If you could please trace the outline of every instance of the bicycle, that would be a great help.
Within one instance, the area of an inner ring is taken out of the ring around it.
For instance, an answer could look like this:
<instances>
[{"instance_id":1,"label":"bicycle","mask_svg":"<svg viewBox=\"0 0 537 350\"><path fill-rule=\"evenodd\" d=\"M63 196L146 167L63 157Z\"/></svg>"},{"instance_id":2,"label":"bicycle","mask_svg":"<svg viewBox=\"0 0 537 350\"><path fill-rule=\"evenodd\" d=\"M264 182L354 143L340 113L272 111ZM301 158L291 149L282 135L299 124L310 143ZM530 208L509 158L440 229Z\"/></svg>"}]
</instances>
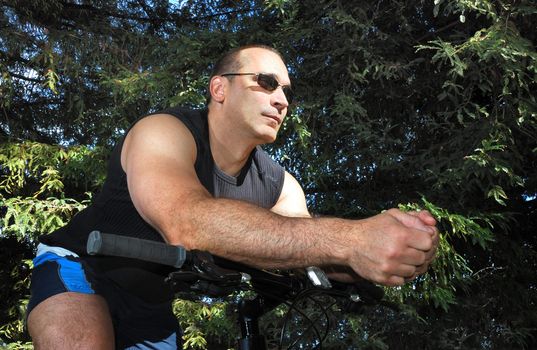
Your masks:
<instances>
[{"instance_id":1,"label":"bicycle","mask_svg":"<svg viewBox=\"0 0 537 350\"><path fill-rule=\"evenodd\" d=\"M239 297L236 312L241 335L237 341L237 349L242 350L267 350L265 336L259 332L259 318L281 304L287 304L288 310L281 331L279 349L283 347L285 330L290 319L291 311L297 311L296 305L299 301L319 295L332 297L341 309L348 312L359 311L363 306L381 303L388 304L382 301L384 293L381 288L366 280L351 285L330 281L322 270L316 267L309 267L302 271L287 271L271 272L254 268L200 251L189 251L182 247L169 245L164 243L93 231L88 237L87 250L90 255L104 255L131 258L167 265L176 268L165 279L177 297L193 300L193 296L224 298L237 291L255 291L255 298ZM333 305L326 306L317 304L326 318L324 333L316 327L316 322L300 311L299 312L310 324L304 333L312 330L316 337L315 348L321 348L329 332L328 311ZM286 348L291 349L301 340L298 338Z\"/></svg>"}]
</instances>

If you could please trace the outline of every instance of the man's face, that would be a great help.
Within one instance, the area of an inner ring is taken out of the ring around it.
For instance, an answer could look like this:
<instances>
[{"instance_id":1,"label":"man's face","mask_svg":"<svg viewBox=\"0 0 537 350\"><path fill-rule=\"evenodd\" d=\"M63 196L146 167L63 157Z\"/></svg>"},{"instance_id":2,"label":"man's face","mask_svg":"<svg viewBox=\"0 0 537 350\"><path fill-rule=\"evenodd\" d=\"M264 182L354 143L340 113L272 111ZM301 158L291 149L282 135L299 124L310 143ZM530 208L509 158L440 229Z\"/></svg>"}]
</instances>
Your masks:
<instances>
[{"instance_id":1,"label":"man's face","mask_svg":"<svg viewBox=\"0 0 537 350\"><path fill-rule=\"evenodd\" d=\"M254 139L256 143L269 143L274 141L287 112L288 102L281 86L275 89L271 91L260 86L255 75L235 76L224 83L227 85L225 103L226 115L234 125L236 131L249 139ZM286 66L277 54L267 50L258 48L245 49L239 54L242 65L238 72L228 72L232 73L263 73L273 75L280 85L289 86L290 82Z\"/></svg>"}]
</instances>

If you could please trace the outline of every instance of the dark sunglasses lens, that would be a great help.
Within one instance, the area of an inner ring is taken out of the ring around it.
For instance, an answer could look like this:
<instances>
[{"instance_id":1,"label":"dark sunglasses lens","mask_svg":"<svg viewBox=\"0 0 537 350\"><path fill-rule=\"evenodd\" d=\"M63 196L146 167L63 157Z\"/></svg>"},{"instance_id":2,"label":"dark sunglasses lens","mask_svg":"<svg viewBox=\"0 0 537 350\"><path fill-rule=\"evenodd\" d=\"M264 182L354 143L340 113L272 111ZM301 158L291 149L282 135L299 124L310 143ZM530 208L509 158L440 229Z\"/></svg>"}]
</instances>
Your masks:
<instances>
[{"instance_id":1,"label":"dark sunglasses lens","mask_svg":"<svg viewBox=\"0 0 537 350\"><path fill-rule=\"evenodd\" d=\"M279 82L271 75L263 74L259 74L257 77L257 83L263 88L269 91L273 91L277 89L279 85ZM282 89L287 100L289 104L291 104L293 99L293 93L290 87L286 86L283 86Z\"/></svg>"},{"instance_id":2,"label":"dark sunglasses lens","mask_svg":"<svg viewBox=\"0 0 537 350\"><path fill-rule=\"evenodd\" d=\"M274 91L279 85L278 81L272 76L271 75L263 74L259 74L257 78L257 81L260 86L265 89L270 91Z\"/></svg>"}]
</instances>

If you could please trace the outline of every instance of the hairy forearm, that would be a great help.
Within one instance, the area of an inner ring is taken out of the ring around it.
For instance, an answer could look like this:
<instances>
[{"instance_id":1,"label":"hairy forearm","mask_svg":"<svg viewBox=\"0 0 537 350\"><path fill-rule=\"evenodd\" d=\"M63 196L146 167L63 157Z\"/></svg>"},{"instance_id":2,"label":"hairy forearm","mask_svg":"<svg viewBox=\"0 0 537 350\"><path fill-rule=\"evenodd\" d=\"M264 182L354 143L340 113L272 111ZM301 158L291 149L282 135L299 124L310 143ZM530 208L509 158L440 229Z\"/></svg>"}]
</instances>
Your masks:
<instances>
[{"instance_id":1,"label":"hairy forearm","mask_svg":"<svg viewBox=\"0 0 537 350\"><path fill-rule=\"evenodd\" d=\"M437 236L433 218L430 223L425 223L422 218L393 209L364 220L348 220L336 218L298 218L286 217L244 202L227 199L217 199L194 192L190 193L183 192L185 200L168 201L163 198L160 203L183 203L175 207L166 204L152 212L156 215L148 217L150 223L160 231L169 244L181 245L190 250L194 249L206 251L219 256L260 268L296 268L314 265L319 266L348 266L355 274L384 285L399 285L425 271L436 248Z\"/></svg>"},{"instance_id":2,"label":"hairy forearm","mask_svg":"<svg viewBox=\"0 0 537 350\"><path fill-rule=\"evenodd\" d=\"M190 249L206 250L216 255L262 268L289 268L328 264L345 264L346 249L343 234L347 225L346 220L334 218L313 219L309 218L292 218L279 215L247 203L228 199L200 198L186 208L182 207L176 214L165 234L170 244L181 244Z\"/></svg>"}]
</instances>

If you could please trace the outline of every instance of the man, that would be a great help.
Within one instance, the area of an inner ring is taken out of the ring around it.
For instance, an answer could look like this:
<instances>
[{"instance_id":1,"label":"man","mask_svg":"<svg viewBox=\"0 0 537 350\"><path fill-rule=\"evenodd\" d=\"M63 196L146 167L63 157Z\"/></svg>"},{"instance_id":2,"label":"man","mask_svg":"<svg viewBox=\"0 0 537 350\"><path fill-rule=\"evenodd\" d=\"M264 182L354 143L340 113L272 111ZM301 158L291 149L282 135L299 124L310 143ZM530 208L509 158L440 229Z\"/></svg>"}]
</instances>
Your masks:
<instances>
[{"instance_id":1,"label":"man","mask_svg":"<svg viewBox=\"0 0 537 350\"><path fill-rule=\"evenodd\" d=\"M124 259L86 256L84 246L88 233L95 229L103 231L156 240L204 251L261 268L296 268L316 265L336 271L330 277L351 282L357 274L374 282L390 286L400 285L426 270L434 256L438 240L435 219L427 212L404 213L395 209L364 220L347 220L336 218L310 218L303 191L295 179L274 162L258 147L262 144L273 142L286 115L291 96L289 75L281 56L273 49L263 46L250 46L233 50L217 63L209 84L210 101L206 111L174 109L144 117L134 124L112 154L107 179L102 192L88 208L74 217L69 225L42 239L34 265L28 327L36 349L56 349L169 348L175 348L180 341L180 334L170 306L172 297L161 282L167 270L159 266Z\"/></svg>"}]
</instances>

